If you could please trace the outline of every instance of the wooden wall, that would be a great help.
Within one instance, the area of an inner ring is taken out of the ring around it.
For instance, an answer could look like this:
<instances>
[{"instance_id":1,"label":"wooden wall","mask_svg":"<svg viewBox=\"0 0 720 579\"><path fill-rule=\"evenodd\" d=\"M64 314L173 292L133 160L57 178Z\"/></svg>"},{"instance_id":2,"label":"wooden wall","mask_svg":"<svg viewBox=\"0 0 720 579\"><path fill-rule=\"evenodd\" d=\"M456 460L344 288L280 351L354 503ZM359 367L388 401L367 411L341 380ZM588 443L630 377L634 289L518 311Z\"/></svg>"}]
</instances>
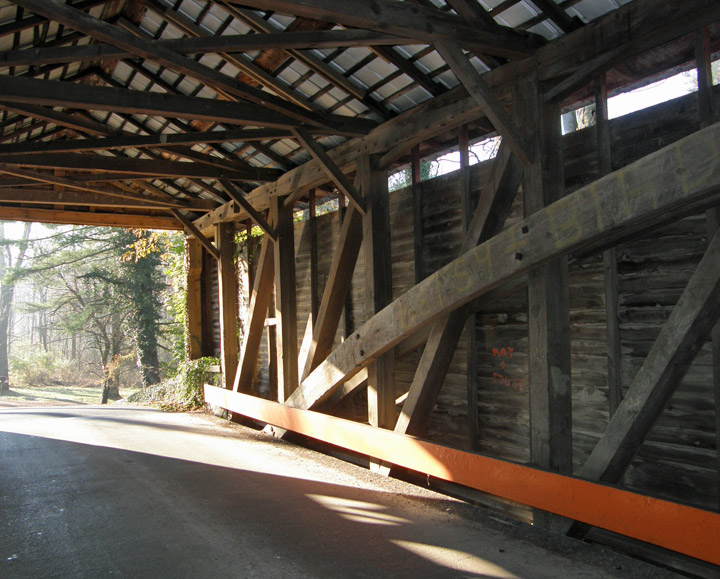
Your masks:
<instances>
[{"instance_id":1,"label":"wooden wall","mask_svg":"<svg viewBox=\"0 0 720 579\"><path fill-rule=\"evenodd\" d=\"M475 331L477 410L468 413L468 337L463 335L430 421L428 437L435 441L523 463L529 461L529 430L526 290L522 289L498 301L478 304ZM624 483L630 488L707 508L717 509L719 488L716 466L715 431L711 354L707 343L627 472ZM703 215L692 217L624 242L617 248L623 388L627 389L703 253L707 241ZM572 353L574 468L579 470L609 420L605 288L601 255L574 256L570 265L570 310ZM614 169L698 129L696 98L692 95L611 122ZM420 183L423 275L430 274L456 257L463 236L460 171ZM391 210L393 293L395 299L414 284L413 196L411 187L391 193ZM568 192L597 177L595 131L593 127L565 136L566 186ZM298 341L300 345L310 311L310 271L311 229L308 221L295 224L298 310ZM340 226L338 212L317 217L319 295L325 285ZM342 325L335 342L367 319L364 297L364 262L361 250L348 303L347 328ZM396 397L407 391L420 355L417 351L397 360L395 372ZM342 407L342 414L365 421L364 393L360 393ZM476 199L488 163L470 167L471 199ZM522 217L521 192L509 218L508 225ZM267 391L267 371L259 370L258 379ZM469 439L475 426L478 438Z\"/></svg>"}]
</instances>

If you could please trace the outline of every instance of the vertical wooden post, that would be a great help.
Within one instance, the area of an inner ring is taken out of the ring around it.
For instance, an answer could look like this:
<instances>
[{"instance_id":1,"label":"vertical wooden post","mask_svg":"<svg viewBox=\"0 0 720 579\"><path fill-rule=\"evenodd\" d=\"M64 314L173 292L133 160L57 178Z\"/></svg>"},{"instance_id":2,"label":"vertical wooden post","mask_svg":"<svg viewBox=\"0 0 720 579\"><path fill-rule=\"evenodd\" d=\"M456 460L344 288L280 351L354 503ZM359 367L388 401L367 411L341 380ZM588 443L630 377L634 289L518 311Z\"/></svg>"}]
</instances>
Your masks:
<instances>
[{"instance_id":1,"label":"vertical wooden post","mask_svg":"<svg viewBox=\"0 0 720 579\"><path fill-rule=\"evenodd\" d=\"M349 335L354 326L353 315L352 282L351 287L346 296L344 308L338 330L341 337L342 341ZM341 233L342 231L347 209L344 195L340 193L338 196L338 228ZM357 177L355 185L358 189Z\"/></svg>"},{"instance_id":2,"label":"vertical wooden post","mask_svg":"<svg viewBox=\"0 0 720 579\"><path fill-rule=\"evenodd\" d=\"M186 355L189 361L203 357L202 322L203 324L202 307L202 272L203 250L202 245L196 238L185 236L186 277Z\"/></svg>"},{"instance_id":3,"label":"vertical wooden post","mask_svg":"<svg viewBox=\"0 0 720 579\"><path fill-rule=\"evenodd\" d=\"M253 289L254 281L253 254L254 252L254 239L252 236L253 222L249 219L245 221L245 227L247 240L246 243L248 264L247 262L248 280L248 287Z\"/></svg>"},{"instance_id":4,"label":"vertical wooden post","mask_svg":"<svg viewBox=\"0 0 720 579\"><path fill-rule=\"evenodd\" d=\"M363 154L358 157L358 173L361 191L366 201L366 214L364 220L364 233L366 276L366 297L367 317L369 318L392 301L392 277L390 235L389 198L386 172L378 169L376 157ZM371 425L384 428L393 428L396 420L394 398L394 361L392 350L379 358L368 366L368 420Z\"/></svg>"},{"instance_id":5,"label":"vertical wooden post","mask_svg":"<svg viewBox=\"0 0 720 579\"><path fill-rule=\"evenodd\" d=\"M234 241L235 228L233 223L220 223L215 226L215 242L220 254L218 262L218 278L220 314L221 358L221 368L224 389L233 387L238 361L238 293L237 276L234 261L235 248Z\"/></svg>"},{"instance_id":6,"label":"vertical wooden post","mask_svg":"<svg viewBox=\"0 0 720 579\"><path fill-rule=\"evenodd\" d=\"M528 341L530 404L530 461L542 468L562 473L572 473L572 433L570 372L571 368L569 318L568 273L567 257L563 256L531 271L528 284ZM532 145L533 164L524 171L523 190L526 216L536 212L563 196L564 184L560 111L557 105L543 104L536 75L516 90L513 101L523 103L523 121ZM556 520L539 510L534 516L536 524L549 528L556 528Z\"/></svg>"},{"instance_id":7,"label":"vertical wooden post","mask_svg":"<svg viewBox=\"0 0 720 579\"><path fill-rule=\"evenodd\" d=\"M422 223L422 199L421 176L421 162L420 158L419 147L415 146L412 150L411 165L411 175L413 207L414 262L415 272L415 283L417 284L424 279L424 258L423 254L424 250Z\"/></svg>"},{"instance_id":8,"label":"vertical wooden post","mask_svg":"<svg viewBox=\"0 0 720 579\"><path fill-rule=\"evenodd\" d=\"M284 197L272 197L270 203L271 222L275 224L277 239L274 245L275 281L275 312L276 346L278 370L277 375L277 400L283 403L298 386L298 351L295 258L293 216L293 208L284 206Z\"/></svg>"},{"instance_id":9,"label":"vertical wooden post","mask_svg":"<svg viewBox=\"0 0 720 579\"><path fill-rule=\"evenodd\" d=\"M715 123L716 114L712 88L711 51L707 27L697 31L695 37L695 52L698 80L698 103L701 129ZM716 464L719 481L720 479L720 323L713 328L711 335L711 340L713 360L713 381L715 405L716 439ZM706 219L708 234L708 240L712 239L720 226L720 209L711 207L706 213ZM717 507L720 511L720 484L718 484Z\"/></svg>"},{"instance_id":10,"label":"vertical wooden post","mask_svg":"<svg viewBox=\"0 0 720 579\"><path fill-rule=\"evenodd\" d=\"M468 448L472 450L477 447L478 429L478 406L476 340L475 332L476 318L475 313L470 313L465 324L467 350L466 361L467 389L467 412L468 434ZM462 174L462 184L463 230L467 232L476 207L471 197L470 168L469 133L467 125L462 125L459 140L460 167Z\"/></svg>"},{"instance_id":11,"label":"vertical wooden post","mask_svg":"<svg viewBox=\"0 0 720 579\"><path fill-rule=\"evenodd\" d=\"M267 314L272 295L274 274L274 245L270 239L266 237L262 240L253 286L250 291L248 310L245 326L245 334L240 354L237 374L235 378L234 391L250 393L253 387L257 366L258 356L261 345L262 334L267 321ZM274 350L270 350L273 354L267 358L274 360Z\"/></svg>"},{"instance_id":12,"label":"vertical wooden post","mask_svg":"<svg viewBox=\"0 0 720 579\"><path fill-rule=\"evenodd\" d=\"M698 98L700 121L701 127L704 128L715 122L716 113L714 99L712 93L712 77L711 60L712 52L709 37L709 33L707 28L703 28L702 30L698 30L695 35L695 51L698 80Z\"/></svg>"},{"instance_id":13,"label":"vertical wooden post","mask_svg":"<svg viewBox=\"0 0 720 579\"><path fill-rule=\"evenodd\" d=\"M621 347L619 321L618 283L617 260L616 250L614 247L603 252L603 264L606 307L606 320L608 352L607 357L609 417L613 416L622 399ZM609 174L612 170L611 143L608 114L606 81L604 73L595 83L596 125L596 138L597 142L599 177Z\"/></svg>"},{"instance_id":14,"label":"vertical wooden post","mask_svg":"<svg viewBox=\"0 0 720 579\"><path fill-rule=\"evenodd\" d=\"M201 306L202 310L201 315L202 320L201 333L201 356L220 356L220 351L219 339L216 341L216 336L214 332L214 322L218 313L212 309L217 291L216 285L218 261L206 251L202 251L202 269L205 273L201 278Z\"/></svg>"},{"instance_id":15,"label":"vertical wooden post","mask_svg":"<svg viewBox=\"0 0 720 579\"><path fill-rule=\"evenodd\" d=\"M310 250L310 284L312 324L314 325L317 319L320 299L318 293L318 278L319 274L318 269L318 238L316 212L316 199L315 190L312 190L309 195L309 220L311 247Z\"/></svg>"}]
</instances>

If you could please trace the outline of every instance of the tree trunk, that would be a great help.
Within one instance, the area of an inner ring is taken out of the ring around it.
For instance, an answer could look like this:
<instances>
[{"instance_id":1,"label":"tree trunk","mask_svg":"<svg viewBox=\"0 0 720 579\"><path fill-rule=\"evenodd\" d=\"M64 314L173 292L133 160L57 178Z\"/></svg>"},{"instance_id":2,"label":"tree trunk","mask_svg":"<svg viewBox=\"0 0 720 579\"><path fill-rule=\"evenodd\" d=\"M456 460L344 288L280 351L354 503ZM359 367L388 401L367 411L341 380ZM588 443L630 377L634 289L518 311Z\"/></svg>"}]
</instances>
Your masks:
<instances>
[{"instance_id":1,"label":"tree trunk","mask_svg":"<svg viewBox=\"0 0 720 579\"><path fill-rule=\"evenodd\" d=\"M12 311L15 282L8 277L9 269L12 265L12 258L7 247L0 251L0 276L2 283L0 290L0 381L4 381L9 385L9 327ZM19 245L19 251L15 267L20 268L24 260L31 228L31 224L27 223L24 228L22 239ZM0 240L5 240L3 223L0 223Z\"/></svg>"},{"instance_id":2,"label":"tree trunk","mask_svg":"<svg viewBox=\"0 0 720 579\"><path fill-rule=\"evenodd\" d=\"M119 386L120 378L119 368L122 361L121 355L116 350L113 354L109 362L103 364L103 370L104 375L103 382L103 386L101 404L107 404L108 400L120 400ZM112 349L116 349L115 344Z\"/></svg>"}]
</instances>

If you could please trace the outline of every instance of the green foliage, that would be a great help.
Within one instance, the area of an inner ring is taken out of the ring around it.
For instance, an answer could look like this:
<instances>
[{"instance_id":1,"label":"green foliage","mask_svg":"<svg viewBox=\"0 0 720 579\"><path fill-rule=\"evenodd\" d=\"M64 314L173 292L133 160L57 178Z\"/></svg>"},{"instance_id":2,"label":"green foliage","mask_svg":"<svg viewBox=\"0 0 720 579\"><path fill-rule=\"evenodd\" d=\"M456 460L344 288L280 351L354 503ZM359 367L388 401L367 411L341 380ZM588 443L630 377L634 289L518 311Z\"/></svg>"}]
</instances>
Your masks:
<instances>
[{"instance_id":1,"label":"green foliage","mask_svg":"<svg viewBox=\"0 0 720 579\"><path fill-rule=\"evenodd\" d=\"M82 356L92 356L94 363L108 375L108 365L117 355L137 357L144 386L160 381L159 344L164 329L176 330L174 320L163 323L163 300L167 285L162 262L166 249L182 241L182 235L172 236L163 232L92 227L63 228L61 233L32 241L32 259L21 275L32 288L34 302L25 308L40 320L44 333L43 344L46 350L51 343L63 343L71 337Z\"/></svg>"},{"instance_id":2,"label":"green foliage","mask_svg":"<svg viewBox=\"0 0 720 579\"><path fill-rule=\"evenodd\" d=\"M63 359L54 353L35 349L22 348L14 348L17 353L9 356L10 374L12 384L31 386L54 384L73 381L76 377L77 364L69 360Z\"/></svg>"},{"instance_id":3,"label":"green foliage","mask_svg":"<svg viewBox=\"0 0 720 579\"><path fill-rule=\"evenodd\" d=\"M161 295L168 321L163 327L163 332L169 343L169 348L171 355L171 363L174 368L185 359L186 346L185 341L186 303L186 277L184 248L185 244L184 235L178 232L174 232L167 235L164 245L164 253L162 257L164 272L168 282Z\"/></svg>"},{"instance_id":4,"label":"green foliage","mask_svg":"<svg viewBox=\"0 0 720 579\"><path fill-rule=\"evenodd\" d=\"M220 360L216 358L208 357L193 360L187 360L180 364L176 378L178 385L178 391L181 398L188 405L200 407L204 405L204 399L203 386L207 377L209 366L219 366Z\"/></svg>"},{"instance_id":5,"label":"green foliage","mask_svg":"<svg viewBox=\"0 0 720 579\"><path fill-rule=\"evenodd\" d=\"M153 406L172 411L180 411L197 409L204 407L204 399L203 386L212 375L207 371L211 366L219 365L220 361L215 358L208 357L195 360L188 360L179 364L177 374L172 378L166 380L133 395L127 398L126 403Z\"/></svg>"},{"instance_id":6,"label":"green foliage","mask_svg":"<svg viewBox=\"0 0 720 579\"><path fill-rule=\"evenodd\" d=\"M410 186L412 183L412 172L410 167L406 167L390 175L388 179L388 189L391 192ZM420 180L424 181L438 176L440 167L439 163L434 160L421 159L420 164Z\"/></svg>"}]
</instances>

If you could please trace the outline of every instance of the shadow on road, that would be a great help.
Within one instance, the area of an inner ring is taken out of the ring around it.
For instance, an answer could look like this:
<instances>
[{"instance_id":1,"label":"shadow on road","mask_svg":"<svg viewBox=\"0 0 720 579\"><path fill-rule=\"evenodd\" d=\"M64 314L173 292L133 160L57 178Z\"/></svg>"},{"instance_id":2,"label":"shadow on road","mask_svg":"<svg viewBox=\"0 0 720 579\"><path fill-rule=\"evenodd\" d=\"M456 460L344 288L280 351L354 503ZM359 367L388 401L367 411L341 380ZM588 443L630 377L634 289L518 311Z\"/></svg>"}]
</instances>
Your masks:
<instances>
[{"instance_id":1,"label":"shadow on road","mask_svg":"<svg viewBox=\"0 0 720 579\"><path fill-rule=\"evenodd\" d=\"M0 501L6 524L0 537L0 577L60 576L96 577L110 574L135 577L378 577L459 577L488 577L507 576L499 565L508 564L508 556L497 552L494 563L475 554L458 550L457 537L445 537L433 524L443 505L418 504L418 498L359 488L222 467L146 454L0 431L0 479L3 490ZM482 564L498 574L469 570ZM417 554L427 545L429 555Z\"/></svg>"}]
</instances>

